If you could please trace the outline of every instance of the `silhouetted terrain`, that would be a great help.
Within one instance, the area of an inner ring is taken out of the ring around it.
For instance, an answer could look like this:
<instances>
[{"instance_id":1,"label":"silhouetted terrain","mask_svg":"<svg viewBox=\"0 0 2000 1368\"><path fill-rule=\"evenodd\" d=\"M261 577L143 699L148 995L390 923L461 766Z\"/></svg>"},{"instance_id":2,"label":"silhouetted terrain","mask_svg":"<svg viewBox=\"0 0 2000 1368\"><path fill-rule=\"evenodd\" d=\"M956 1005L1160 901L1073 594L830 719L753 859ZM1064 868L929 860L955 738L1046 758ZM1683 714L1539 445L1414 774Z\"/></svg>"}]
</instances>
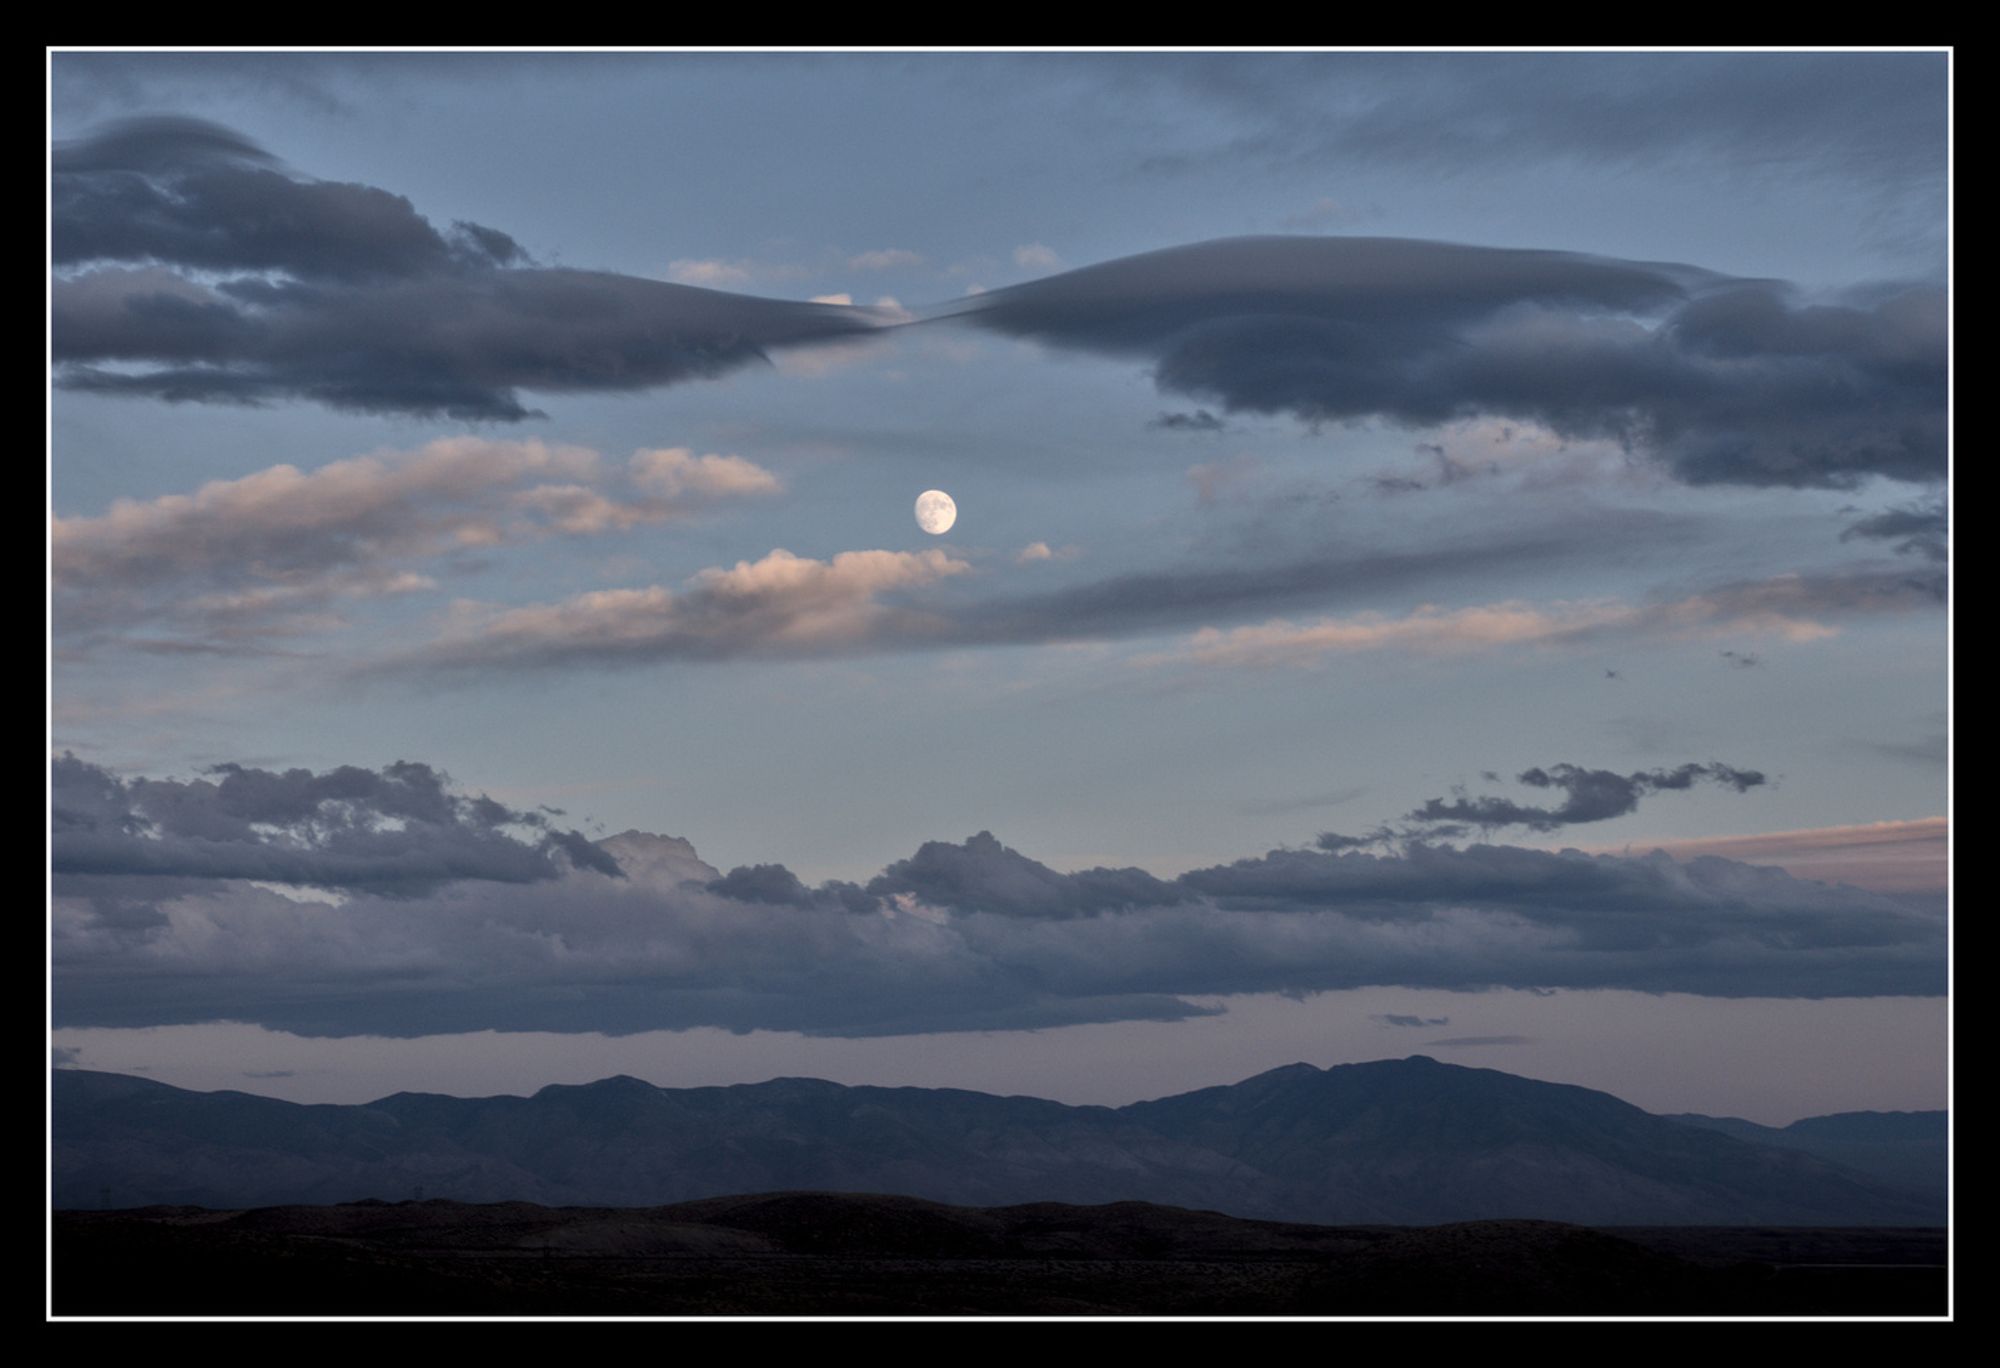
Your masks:
<instances>
[{"instance_id":1,"label":"silhouetted terrain","mask_svg":"<svg viewBox=\"0 0 2000 1368\"><path fill-rule=\"evenodd\" d=\"M871 1194L775 1193L650 1208L546 1208L523 1203L471 1206L437 1200L219 1212L187 1207L56 1214L52 1270L56 1314L363 1314L1942 1314L1946 1309L1943 1231L1667 1228L1602 1231L1542 1221L1491 1221L1426 1228L1334 1227L1248 1220L1133 1202L1091 1207L1046 1203L976 1209Z\"/></svg>"},{"instance_id":2,"label":"silhouetted terrain","mask_svg":"<svg viewBox=\"0 0 2000 1368\"><path fill-rule=\"evenodd\" d=\"M1866 1174L1886 1184L1920 1193L1942 1195L1948 1183L1948 1113L1941 1111L1912 1112L1851 1112L1806 1118L1779 1129L1732 1117L1713 1117L1697 1114L1676 1114L1666 1118L1762 1144L1798 1150Z\"/></svg>"},{"instance_id":3,"label":"silhouetted terrain","mask_svg":"<svg viewBox=\"0 0 2000 1368\"><path fill-rule=\"evenodd\" d=\"M1387 1225L1532 1218L1588 1225L1937 1225L1943 1221L1943 1193L1914 1193L1813 1156L1652 1115L1602 1092L1417 1058L1324 1068L1297 1063L1235 1084L1115 1109L945 1089L850 1087L800 1078L731 1087L662 1089L625 1076L518 1097L460 1098L403 1092L362 1106L300 1105L233 1092L197 1093L131 1077L64 1069L54 1072L53 1199L60 1208L170 1204L227 1208L413 1197L639 1208L726 1194L791 1190L889 1192L966 1205L1137 1200L1221 1211L1244 1217Z\"/></svg>"}]
</instances>

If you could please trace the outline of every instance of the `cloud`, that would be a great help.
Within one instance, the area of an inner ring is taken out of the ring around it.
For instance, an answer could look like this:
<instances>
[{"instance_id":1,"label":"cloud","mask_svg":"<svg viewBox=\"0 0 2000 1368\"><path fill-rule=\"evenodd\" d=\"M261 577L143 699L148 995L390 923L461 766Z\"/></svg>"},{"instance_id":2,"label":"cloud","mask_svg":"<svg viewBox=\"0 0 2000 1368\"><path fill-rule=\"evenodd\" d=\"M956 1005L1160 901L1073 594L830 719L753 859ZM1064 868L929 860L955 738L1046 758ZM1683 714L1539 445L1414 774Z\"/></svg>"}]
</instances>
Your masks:
<instances>
[{"instance_id":1,"label":"cloud","mask_svg":"<svg viewBox=\"0 0 2000 1368\"><path fill-rule=\"evenodd\" d=\"M1189 895L1137 868L1095 868L1063 875L1000 844L990 832L979 832L961 845L935 841L924 843L913 857L894 863L866 886L866 893L879 898L912 897L926 906L1021 917L1073 918L1109 909L1166 905L1186 900Z\"/></svg>"},{"instance_id":2,"label":"cloud","mask_svg":"<svg viewBox=\"0 0 2000 1368\"><path fill-rule=\"evenodd\" d=\"M51 1064L54 1068L77 1067L82 1052L82 1047L71 1047L51 1046Z\"/></svg>"},{"instance_id":3,"label":"cloud","mask_svg":"<svg viewBox=\"0 0 2000 1368\"><path fill-rule=\"evenodd\" d=\"M1015 264L1025 269L1042 270L1056 269L1060 264L1060 258L1057 253L1042 243L1032 243L1016 247L1012 254Z\"/></svg>"},{"instance_id":4,"label":"cloud","mask_svg":"<svg viewBox=\"0 0 2000 1368\"><path fill-rule=\"evenodd\" d=\"M1345 619L1328 617L1304 624L1280 621L1226 630L1203 627L1178 650L1143 657L1145 664L1186 663L1209 666L1260 667L1309 664L1329 654L1392 648L1430 652L1453 652L1488 649L1499 646L1569 640L1630 620L1634 611L1623 603L1561 604L1544 607L1512 602L1450 611L1426 605L1398 618L1370 612Z\"/></svg>"},{"instance_id":5,"label":"cloud","mask_svg":"<svg viewBox=\"0 0 2000 1368\"><path fill-rule=\"evenodd\" d=\"M1535 1038L1519 1035L1487 1035L1448 1038L1424 1041L1426 1047L1471 1047L1525 1045L1536 1043Z\"/></svg>"},{"instance_id":6,"label":"cloud","mask_svg":"<svg viewBox=\"0 0 2000 1368\"><path fill-rule=\"evenodd\" d=\"M445 775L421 763L397 762L378 771L348 766L318 774L301 768L278 772L230 764L215 766L197 780L122 779L67 752L53 761L51 784L51 865L57 889L107 895L120 902L174 889L184 881L246 880L410 898L458 881L518 883L551 880L576 867L620 878L618 861L574 831L556 827L540 812L515 811L485 796L454 793Z\"/></svg>"},{"instance_id":7,"label":"cloud","mask_svg":"<svg viewBox=\"0 0 2000 1368\"><path fill-rule=\"evenodd\" d=\"M1762 665L1762 658L1754 653L1746 653L1726 649L1720 652L1720 657L1736 668L1754 668Z\"/></svg>"},{"instance_id":8,"label":"cloud","mask_svg":"<svg viewBox=\"0 0 2000 1368\"><path fill-rule=\"evenodd\" d=\"M1290 798L1253 800L1240 804L1238 810L1246 814L1263 816L1282 815L1323 807L1342 805L1368 792L1367 786L1350 786L1306 796Z\"/></svg>"},{"instance_id":9,"label":"cloud","mask_svg":"<svg viewBox=\"0 0 2000 1368\"><path fill-rule=\"evenodd\" d=\"M668 277L679 283L715 288L746 285L754 279L757 273L756 264L747 260L729 261L721 259L680 258L669 262Z\"/></svg>"},{"instance_id":10,"label":"cloud","mask_svg":"<svg viewBox=\"0 0 2000 1368\"><path fill-rule=\"evenodd\" d=\"M1385 238L1268 237L1218 240L1127 257L981 295L955 315L1011 336L1146 362L1161 391L1221 405L1227 412L1288 413L1310 424L1375 418L1421 428L1481 417L1534 421L1566 439L1604 439L1652 456L1687 483L1849 487L1872 475L1907 481L1942 481L1946 467L1947 312L1944 290L1918 284L1852 302L1808 302L1780 282L1732 279L1691 268L1558 252Z\"/></svg>"},{"instance_id":11,"label":"cloud","mask_svg":"<svg viewBox=\"0 0 2000 1368\"><path fill-rule=\"evenodd\" d=\"M1680 535L1672 524L1606 514L1584 526L1404 551L1339 548L1281 562L1234 567L1209 563L1119 575L1028 593L953 592L974 567L948 552L851 551L819 562L776 549L761 561L704 570L681 591L658 585L585 594L562 602L513 608L461 602L443 633L429 645L367 667L395 673L459 666L547 666L836 655L1133 637L1244 615L1290 602L1373 598L1501 569L1585 561L1599 550ZM1802 643L1834 635L1843 616L1933 609L1944 594L1944 574L1869 571L1726 583L1671 601L1632 604L1613 600L1539 605L1513 602L1454 610L1424 605L1400 617L1366 614L1301 623L1281 619L1231 630L1204 625L1178 646L1131 657L1135 666L1262 667L1309 664L1336 651L1386 649L1455 652L1528 644L1562 645L1622 634L1699 637L1755 635ZM1051 548L1051 558L1067 557L1072 548Z\"/></svg>"},{"instance_id":12,"label":"cloud","mask_svg":"<svg viewBox=\"0 0 2000 1368\"><path fill-rule=\"evenodd\" d=\"M1210 433L1223 431L1227 426L1224 421L1204 408L1191 412L1163 412L1149 422L1148 426L1165 430Z\"/></svg>"},{"instance_id":13,"label":"cloud","mask_svg":"<svg viewBox=\"0 0 2000 1368\"><path fill-rule=\"evenodd\" d=\"M1799 644L1833 636L1839 630L1827 620L1855 614L1906 611L1939 603L1945 591L1944 576L1845 571L1812 576L1792 575L1722 584L1680 599L1647 603L1608 599L1537 604L1516 600L1453 610L1424 604L1402 615L1366 613L1304 621L1281 619L1229 629L1203 627L1174 648L1137 657L1139 664L1237 668L1307 667L1343 653L1392 649L1434 654L1455 654L1513 647L1569 645L1622 635L1697 636L1759 635ZM1758 658L1726 649L1721 655L1735 663L1756 663Z\"/></svg>"},{"instance_id":14,"label":"cloud","mask_svg":"<svg viewBox=\"0 0 2000 1368\"><path fill-rule=\"evenodd\" d=\"M470 222L439 231L404 198L373 187L313 180L290 172L240 134L196 119L154 118L119 122L52 152L50 338L58 385L82 391L190 402L253 404L300 398L347 410L507 421L533 416L519 392L630 392L719 374L766 359L767 350L867 334L884 322L871 311L744 296L604 272L537 266L506 233ZM745 265L683 260L674 269L707 282L737 284Z\"/></svg>"},{"instance_id":15,"label":"cloud","mask_svg":"<svg viewBox=\"0 0 2000 1368\"><path fill-rule=\"evenodd\" d=\"M1653 847L1681 860L1712 856L1781 868L1802 879L1822 879L1885 893L1943 893L1949 888L1949 822L1942 816L1902 821L1890 821L1741 836L1730 836L1652 843Z\"/></svg>"},{"instance_id":16,"label":"cloud","mask_svg":"<svg viewBox=\"0 0 2000 1368\"><path fill-rule=\"evenodd\" d=\"M867 884L807 887L780 864L747 865L719 875L681 841L628 832L595 847L624 877L548 848L545 827L510 842L499 805L450 793L422 766L280 774L229 767L194 782L126 780L65 760L57 790L60 882L52 909L54 1021L58 1027L155 1025L228 1018L306 1034L407 1036L479 1029L628 1032L702 1025L851 1036L1044 1027L1083 1021L1170 1020L1218 1013L1229 995L1390 985L1415 989L1616 988L1726 996L1936 995L1944 990L1944 922L1871 894L1728 860L1416 844L1386 855L1284 850L1163 880L1139 869L1052 870L983 832L961 843L930 841ZM340 900L302 901L249 881L277 875L333 882ZM68 837L96 836L81 864ZM114 915L143 902L151 916Z\"/></svg>"},{"instance_id":17,"label":"cloud","mask_svg":"<svg viewBox=\"0 0 2000 1368\"><path fill-rule=\"evenodd\" d=\"M720 659L840 653L894 635L920 635L936 629L933 616L890 602L890 595L971 571L971 565L938 548L915 553L872 550L842 552L825 561L798 556L780 547L757 561L704 570L679 591L660 586L591 592L556 603L508 609L459 604L457 625L429 646L385 665L393 670L634 663L672 659Z\"/></svg>"},{"instance_id":18,"label":"cloud","mask_svg":"<svg viewBox=\"0 0 2000 1368\"><path fill-rule=\"evenodd\" d=\"M1449 1025L1450 1017L1424 1017L1419 1015L1388 1013L1375 1015L1370 1018L1390 1027L1419 1028Z\"/></svg>"},{"instance_id":19,"label":"cloud","mask_svg":"<svg viewBox=\"0 0 2000 1368\"><path fill-rule=\"evenodd\" d=\"M1566 764L1532 768L1517 775L1517 782L1531 787L1560 790L1565 800L1555 807L1525 805L1493 796L1470 798L1461 791L1451 801L1434 797L1404 816L1405 821L1424 825L1441 824L1485 830L1517 825L1543 833L1571 825L1606 820L1635 812L1641 798L1654 792L1688 790L1698 781L1708 781L1741 793L1768 782L1762 773L1718 763L1688 763L1671 770L1655 770L1624 774Z\"/></svg>"},{"instance_id":20,"label":"cloud","mask_svg":"<svg viewBox=\"0 0 2000 1368\"><path fill-rule=\"evenodd\" d=\"M1915 555L1940 563L1949 559L1949 516L1947 500L1941 498L1899 507L1857 521L1842 532L1841 541L1863 538L1896 541L1895 550L1901 554Z\"/></svg>"},{"instance_id":21,"label":"cloud","mask_svg":"<svg viewBox=\"0 0 2000 1368\"><path fill-rule=\"evenodd\" d=\"M1046 642L1136 635L1293 600L1375 594L1492 567L1574 558L1614 542L1624 547L1655 530L1606 517L1584 529L1482 544L1464 543L1409 552L1340 550L1276 564L1232 569L1205 563L1165 571L1130 574L1027 594L947 598L941 586L971 573L972 565L940 549L919 553L852 550L822 563L778 549L759 562L704 570L683 591L657 586L590 593L559 603L514 608L462 603L445 632L428 646L375 666L392 672L464 665L564 665L781 655L800 656ZM907 599L929 593L928 606Z\"/></svg>"},{"instance_id":22,"label":"cloud","mask_svg":"<svg viewBox=\"0 0 2000 1368\"><path fill-rule=\"evenodd\" d=\"M743 458L674 448L640 450L620 472L587 448L465 437L436 440L412 452L384 452L342 460L308 471L280 464L237 479L212 481L190 494L117 500L101 515L53 518L49 534L57 628L67 639L114 627L191 633L171 640L192 647L218 647L256 636L334 625L326 610L337 600L405 593L436 585L408 567L424 558L561 534L594 535L689 516L719 500L773 494L782 487L776 476Z\"/></svg>"}]
</instances>

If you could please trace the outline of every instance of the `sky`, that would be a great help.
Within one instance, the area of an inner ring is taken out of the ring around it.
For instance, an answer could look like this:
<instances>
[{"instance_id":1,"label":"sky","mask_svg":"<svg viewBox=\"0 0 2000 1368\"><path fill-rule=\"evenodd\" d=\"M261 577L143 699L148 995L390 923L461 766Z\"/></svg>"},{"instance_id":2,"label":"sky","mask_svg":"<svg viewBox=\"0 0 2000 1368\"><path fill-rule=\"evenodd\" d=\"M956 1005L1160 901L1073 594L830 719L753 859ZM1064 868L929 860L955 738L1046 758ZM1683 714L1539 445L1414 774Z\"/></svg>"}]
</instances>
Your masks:
<instances>
[{"instance_id":1,"label":"sky","mask_svg":"<svg viewBox=\"0 0 2000 1368\"><path fill-rule=\"evenodd\" d=\"M1415 1053L1606 1089L1648 1108L1754 1118L1945 1105L1949 1033L1949 57L1941 53L129 53L50 54L50 1028L58 1062L306 1100L511 1092L625 1072L675 1086L797 1074L1125 1103L1262 1071ZM913 517L924 490L950 493L958 520L935 536Z\"/></svg>"}]
</instances>

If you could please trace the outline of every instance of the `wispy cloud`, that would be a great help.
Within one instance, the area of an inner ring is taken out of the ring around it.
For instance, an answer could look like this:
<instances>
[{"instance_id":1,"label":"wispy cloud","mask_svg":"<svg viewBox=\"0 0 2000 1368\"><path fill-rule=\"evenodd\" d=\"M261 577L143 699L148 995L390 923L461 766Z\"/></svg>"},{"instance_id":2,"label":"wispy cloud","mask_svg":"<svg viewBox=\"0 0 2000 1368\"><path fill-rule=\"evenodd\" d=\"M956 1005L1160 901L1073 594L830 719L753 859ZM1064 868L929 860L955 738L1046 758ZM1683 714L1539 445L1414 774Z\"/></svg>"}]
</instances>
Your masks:
<instances>
[{"instance_id":1,"label":"wispy cloud","mask_svg":"<svg viewBox=\"0 0 2000 1368\"><path fill-rule=\"evenodd\" d=\"M212 481L190 494L118 500L102 515L53 518L49 537L58 635L72 643L112 629L144 633L142 640L212 648L262 635L292 633L338 624L330 610L340 601L433 589L436 581L412 567L429 558L557 535L594 535L689 516L722 500L773 494L782 489L776 475L741 457L670 448L640 450L621 467L582 447L464 437L436 440L418 449L348 458L308 471L281 464L232 480Z\"/></svg>"},{"instance_id":2,"label":"wispy cloud","mask_svg":"<svg viewBox=\"0 0 2000 1368\"><path fill-rule=\"evenodd\" d=\"M605 663L837 653L892 634L934 629L934 618L884 600L887 595L971 572L971 565L938 548L920 552L848 551L822 561L776 549L757 561L704 570L679 591L661 586L591 592L556 603L508 609L468 603L457 604L453 627L428 647L388 663L391 669L444 669L503 665L531 667L590 661Z\"/></svg>"},{"instance_id":3,"label":"wispy cloud","mask_svg":"<svg viewBox=\"0 0 2000 1368\"><path fill-rule=\"evenodd\" d=\"M1857 824L1770 833L1650 842L1642 848L1662 850L1680 860L1709 856L1775 866L1801 878L1830 880L1880 892L1942 892L1948 887L1950 844L1947 818L1939 817ZM1595 848L1631 852L1633 846Z\"/></svg>"}]
</instances>

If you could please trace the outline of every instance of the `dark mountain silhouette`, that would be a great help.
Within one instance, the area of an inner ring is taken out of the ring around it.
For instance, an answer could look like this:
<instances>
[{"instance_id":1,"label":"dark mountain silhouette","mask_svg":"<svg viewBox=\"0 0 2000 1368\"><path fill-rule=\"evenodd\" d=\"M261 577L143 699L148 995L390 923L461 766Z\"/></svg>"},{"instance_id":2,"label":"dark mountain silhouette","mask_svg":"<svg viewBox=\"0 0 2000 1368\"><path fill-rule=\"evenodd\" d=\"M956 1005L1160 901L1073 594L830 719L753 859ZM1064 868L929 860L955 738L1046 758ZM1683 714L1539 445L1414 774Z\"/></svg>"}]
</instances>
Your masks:
<instances>
[{"instance_id":1,"label":"dark mountain silhouette","mask_svg":"<svg viewBox=\"0 0 2000 1368\"><path fill-rule=\"evenodd\" d=\"M1325 1068L1296 1064L1235 1084L1115 1109L945 1089L850 1087L799 1078L730 1087L662 1089L628 1077L542 1089L531 1097L460 1098L402 1092L362 1106L298 1105L236 1092L196 1093L141 1079L66 1069L54 1072L53 1184L58 1208L175 1204L230 1207L428 1197L588 1206L651 1206L715 1196L794 1189L900 1194L965 1205L1136 1200L1297 1222L1418 1224L1497 1219L1556 1220L1598 1225L1925 1225L1941 1219L1927 1200L1815 1157L1654 1116L1604 1093L1417 1058Z\"/></svg>"},{"instance_id":2,"label":"dark mountain silhouette","mask_svg":"<svg viewBox=\"0 0 2000 1368\"><path fill-rule=\"evenodd\" d=\"M1948 1113L1944 1111L1892 1112L1861 1111L1810 1117L1781 1128L1765 1126L1739 1118L1677 1113L1666 1118L1756 1143L1801 1151L1868 1175L1886 1184L1927 1195L1942 1212L1948 1181Z\"/></svg>"}]
</instances>

